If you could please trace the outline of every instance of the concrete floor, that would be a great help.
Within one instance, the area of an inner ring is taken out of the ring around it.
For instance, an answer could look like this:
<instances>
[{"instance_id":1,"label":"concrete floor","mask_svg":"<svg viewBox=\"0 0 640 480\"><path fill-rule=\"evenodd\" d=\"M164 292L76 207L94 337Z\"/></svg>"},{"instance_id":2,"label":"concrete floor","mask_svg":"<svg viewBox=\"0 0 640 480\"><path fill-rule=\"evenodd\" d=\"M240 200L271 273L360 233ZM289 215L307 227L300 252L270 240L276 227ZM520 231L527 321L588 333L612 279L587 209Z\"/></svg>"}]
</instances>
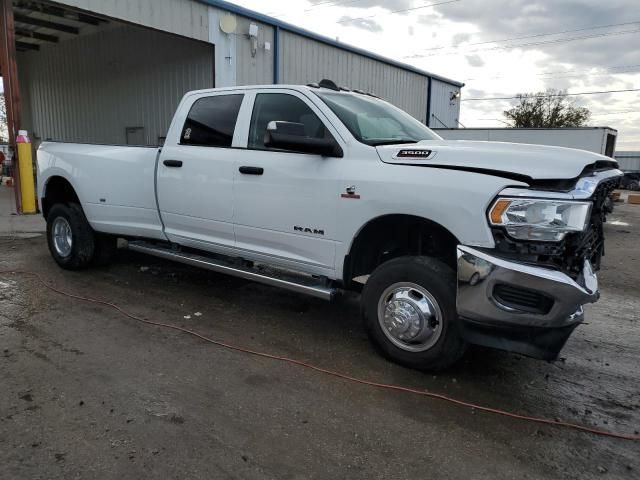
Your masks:
<instances>
[{"instance_id":1,"label":"concrete floor","mask_svg":"<svg viewBox=\"0 0 640 480\"><path fill-rule=\"evenodd\" d=\"M493 416L440 401L358 385L294 366L227 350L174 331L139 324L101 306L65 298L43 288L32 278L0 274L0 478L97 479L181 478L318 479L340 478L537 479L640 478L640 444ZM607 226L607 254L601 277L602 301L587 308L587 322L576 330L563 352L561 362L547 363L496 351L473 349L453 370L435 376L399 367L380 358L369 344L360 324L357 299L349 297L332 304L256 284L122 251L111 266L82 272L63 272L50 260L43 235L34 238L0 237L0 270L23 269L40 272L51 284L66 291L117 302L122 307L146 318L187 326L219 340L295 358L371 380L420 388L495 407L631 433L640 429L640 317L640 248L640 205L619 205ZM14 221L10 228L27 229Z\"/></svg>"},{"instance_id":2,"label":"concrete floor","mask_svg":"<svg viewBox=\"0 0 640 480\"><path fill-rule=\"evenodd\" d=\"M18 216L16 212L14 191L12 187L8 187L4 182L0 182L0 236L7 236L16 235L20 237L24 237L31 233L45 232L46 227L45 223L41 215L22 215Z\"/></svg>"}]
</instances>

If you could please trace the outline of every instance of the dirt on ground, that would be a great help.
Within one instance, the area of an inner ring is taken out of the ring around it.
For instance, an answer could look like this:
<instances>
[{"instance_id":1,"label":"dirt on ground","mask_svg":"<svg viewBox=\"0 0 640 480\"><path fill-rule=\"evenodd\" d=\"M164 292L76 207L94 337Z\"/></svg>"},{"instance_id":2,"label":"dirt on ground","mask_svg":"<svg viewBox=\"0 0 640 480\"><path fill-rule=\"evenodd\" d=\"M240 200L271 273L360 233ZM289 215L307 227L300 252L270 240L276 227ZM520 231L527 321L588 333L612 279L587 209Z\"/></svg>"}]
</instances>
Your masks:
<instances>
[{"instance_id":1,"label":"dirt on ground","mask_svg":"<svg viewBox=\"0 0 640 480\"><path fill-rule=\"evenodd\" d=\"M337 478L540 479L640 478L640 442L631 442L502 417L424 397L360 385L296 366L220 348L179 332L140 324L104 307L58 295L27 276L0 274L0 478L7 479L129 479L152 478L333 479ZM600 277L602 299L587 308L587 318L568 342L559 361L550 363L487 349L473 348L454 369L434 376L388 363L373 350L361 326L357 298L349 296L331 304L269 287L123 251L111 266L80 272L61 271L49 257L44 238L0 238L0 270L18 269L39 272L50 284L64 291L109 301L145 318L192 328L213 338L257 350L295 358L365 379L429 390L464 400L529 415L560 419L617 432L637 433L640 428L640 205L618 205L606 227L607 251Z\"/></svg>"}]
</instances>

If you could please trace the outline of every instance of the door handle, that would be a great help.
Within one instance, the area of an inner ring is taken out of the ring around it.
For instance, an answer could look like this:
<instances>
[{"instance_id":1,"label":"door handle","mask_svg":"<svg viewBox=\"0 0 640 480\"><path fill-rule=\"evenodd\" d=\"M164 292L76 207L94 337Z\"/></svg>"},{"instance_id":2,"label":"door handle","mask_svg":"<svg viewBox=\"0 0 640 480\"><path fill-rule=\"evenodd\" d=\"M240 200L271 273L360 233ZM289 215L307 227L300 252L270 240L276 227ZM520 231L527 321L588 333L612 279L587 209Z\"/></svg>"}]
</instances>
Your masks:
<instances>
[{"instance_id":1,"label":"door handle","mask_svg":"<svg viewBox=\"0 0 640 480\"><path fill-rule=\"evenodd\" d=\"M165 166L170 167L175 167L177 168L182 167L183 162L178 160L164 160L163 163Z\"/></svg>"},{"instance_id":2,"label":"door handle","mask_svg":"<svg viewBox=\"0 0 640 480\"><path fill-rule=\"evenodd\" d=\"M261 167L246 166L243 166L239 167L239 172L244 174L255 175L261 175L264 173L264 169Z\"/></svg>"}]
</instances>

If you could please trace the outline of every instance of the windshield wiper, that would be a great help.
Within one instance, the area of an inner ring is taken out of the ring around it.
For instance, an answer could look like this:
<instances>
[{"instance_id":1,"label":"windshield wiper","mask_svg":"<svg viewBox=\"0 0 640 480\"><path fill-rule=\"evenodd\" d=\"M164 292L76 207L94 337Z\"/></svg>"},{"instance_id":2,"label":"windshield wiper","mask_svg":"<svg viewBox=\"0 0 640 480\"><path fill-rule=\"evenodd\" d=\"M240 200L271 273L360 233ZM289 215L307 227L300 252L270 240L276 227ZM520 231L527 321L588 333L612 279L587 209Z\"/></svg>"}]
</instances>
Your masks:
<instances>
[{"instance_id":1,"label":"windshield wiper","mask_svg":"<svg viewBox=\"0 0 640 480\"><path fill-rule=\"evenodd\" d=\"M387 139L375 140L368 142L370 145L375 146L391 145L398 144L403 144L416 143L419 141L418 140L406 138L407 139Z\"/></svg>"}]
</instances>

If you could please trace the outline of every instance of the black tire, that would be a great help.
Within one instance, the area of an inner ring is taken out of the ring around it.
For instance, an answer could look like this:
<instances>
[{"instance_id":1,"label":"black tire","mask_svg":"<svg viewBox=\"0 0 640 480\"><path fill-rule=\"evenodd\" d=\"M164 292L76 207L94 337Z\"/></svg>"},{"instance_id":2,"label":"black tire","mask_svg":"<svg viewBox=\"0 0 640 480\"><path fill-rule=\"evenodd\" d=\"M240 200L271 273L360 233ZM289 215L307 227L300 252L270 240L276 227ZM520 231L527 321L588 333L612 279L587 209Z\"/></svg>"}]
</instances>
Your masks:
<instances>
[{"instance_id":1,"label":"black tire","mask_svg":"<svg viewBox=\"0 0 640 480\"><path fill-rule=\"evenodd\" d=\"M422 370L436 371L444 369L452 365L461 358L466 348L466 344L459 333L459 322L456 309L456 283L455 272L441 261L428 257L400 257L383 263L371 274L364 287L361 300L363 318L369 337L385 357L405 366ZM428 291L438 304L441 314L440 336L435 343L426 350L413 352L400 348L387 337L378 319L378 306L384 291L396 283L409 282L419 286Z\"/></svg>"},{"instance_id":2,"label":"black tire","mask_svg":"<svg viewBox=\"0 0 640 480\"><path fill-rule=\"evenodd\" d=\"M117 247L117 237L107 234L95 232L94 235L94 240L95 244L94 253L92 264L96 266L106 266L111 262L116 253Z\"/></svg>"},{"instance_id":3,"label":"black tire","mask_svg":"<svg viewBox=\"0 0 640 480\"><path fill-rule=\"evenodd\" d=\"M95 250L95 240L94 233L85 216L80 205L76 203L69 203L67 204L55 204L50 210L47 217L47 240L49 249L52 256L58 265L64 269L75 270L85 268L90 265L93 259ZM53 227L58 217L65 219L69 224L71 231L71 248L69 253L63 256L55 246L54 242Z\"/></svg>"}]
</instances>

